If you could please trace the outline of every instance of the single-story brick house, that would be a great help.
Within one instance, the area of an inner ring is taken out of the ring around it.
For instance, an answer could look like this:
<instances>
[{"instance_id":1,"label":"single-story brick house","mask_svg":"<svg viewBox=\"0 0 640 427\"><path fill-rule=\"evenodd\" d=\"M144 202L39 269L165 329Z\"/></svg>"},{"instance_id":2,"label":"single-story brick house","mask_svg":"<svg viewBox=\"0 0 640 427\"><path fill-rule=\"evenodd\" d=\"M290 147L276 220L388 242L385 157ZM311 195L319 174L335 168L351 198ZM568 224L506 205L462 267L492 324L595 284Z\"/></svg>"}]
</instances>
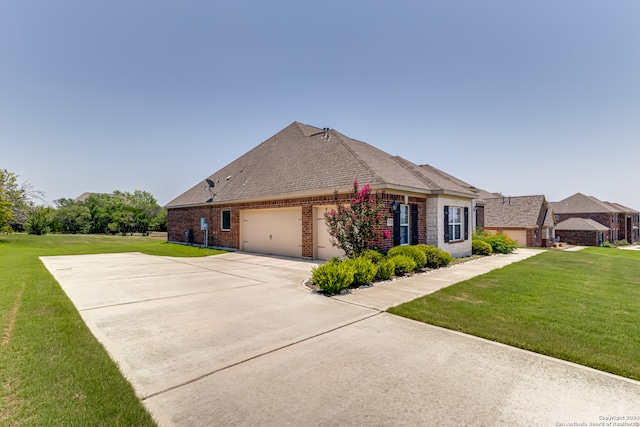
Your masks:
<instances>
[{"instance_id":1,"label":"single-story brick house","mask_svg":"<svg viewBox=\"0 0 640 427\"><path fill-rule=\"evenodd\" d=\"M338 203L348 203L354 180L363 185L368 183L374 191L382 191L385 204L393 214L381 230L388 229L394 239L379 238L372 243L385 250L395 245L424 243L439 247L457 257L470 255L475 194L428 167L422 167L400 157L388 154L366 143L352 139L333 129L322 129L295 122L290 125L168 203L168 241L213 246L269 254L324 260L343 253L332 245L323 214ZM207 233L200 227L206 223Z\"/></svg>"},{"instance_id":2,"label":"single-story brick house","mask_svg":"<svg viewBox=\"0 0 640 427\"><path fill-rule=\"evenodd\" d=\"M610 229L607 227L591 219L572 217L561 222L556 225L556 235L560 242L576 245L591 246L598 246L609 239Z\"/></svg>"},{"instance_id":3,"label":"single-story brick house","mask_svg":"<svg viewBox=\"0 0 640 427\"><path fill-rule=\"evenodd\" d=\"M637 211L619 204L602 201L592 196L585 195L581 193L577 193L558 202L551 202L550 205L554 213L557 222L559 223L571 218L577 218L590 219L599 223L608 229L604 237L605 241L613 243L618 240L626 239L630 243L635 245L638 241L639 233L640 213Z\"/></svg>"},{"instance_id":4,"label":"single-story brick house","mask_svg":"<svg viewBox=\"0 0 640 427\"><path fill-rule=\"evenodd\" d=\"M505 196L483 199L484 205L484 230L494 233L502 233L508 235L521 246L534 247L546 247L551 245L554 240L555 223L544 195L535 195L533 196Z\"/></svg>"}]
</instances>

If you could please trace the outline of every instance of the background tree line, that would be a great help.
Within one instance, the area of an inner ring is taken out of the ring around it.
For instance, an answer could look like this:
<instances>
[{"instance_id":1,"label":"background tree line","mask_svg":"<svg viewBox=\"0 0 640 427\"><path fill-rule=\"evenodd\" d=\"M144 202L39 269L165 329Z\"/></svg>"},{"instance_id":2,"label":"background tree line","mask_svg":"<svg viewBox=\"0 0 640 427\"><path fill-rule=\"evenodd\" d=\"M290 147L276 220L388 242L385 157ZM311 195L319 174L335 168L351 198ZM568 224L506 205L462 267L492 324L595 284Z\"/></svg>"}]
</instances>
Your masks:
<instances>
[{"instance_id":1,"label":"background tree line","mask_svg":"<svg viewBox=\"0 0 640 427\"><path fill-rule=\"evenodd\" d=\"M35 190L28 184L18 184L18 176L6 170L0 170L0 232L25 231L31 234L45 234L49 232L66 233L123 234L140 233L145 234L151 231L166 231L167 219L166 210L159 206L155 198L146 191L136 190L132 193L128 192L115 191L111 194L90 194L84 202L66 198L54 200L55 207L36 205L35 200L43 201L43 193Z\"/></svg>"}]
</instances>

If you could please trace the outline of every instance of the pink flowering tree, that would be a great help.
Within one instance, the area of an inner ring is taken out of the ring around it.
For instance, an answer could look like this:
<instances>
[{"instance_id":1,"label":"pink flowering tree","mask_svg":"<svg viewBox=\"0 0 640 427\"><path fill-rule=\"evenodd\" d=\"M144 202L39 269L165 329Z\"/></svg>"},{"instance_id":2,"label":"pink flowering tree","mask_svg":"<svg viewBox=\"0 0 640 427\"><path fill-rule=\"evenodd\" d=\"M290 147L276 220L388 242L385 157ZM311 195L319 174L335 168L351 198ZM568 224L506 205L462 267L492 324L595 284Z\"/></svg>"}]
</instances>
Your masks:
<instances>
[{"instance_id":1,"label":"pink flowering tree","mask_svg":"<svg viewBox=\"0 0 640 427\"><path fill-rule=\"evenodd\" d=\"M337 210L331 210L324 215L331 237L331 241L333 245L345 251L346 256L351 258L360 256L369 246L369 242L375 239L377 230L386 222L387 215L381 192L372 193L370 186L366 183L360 190L358 183L354 181L350 205L338 204ZM385 238L390 238L389 230L383 230L381 234ZM336 200L338 195L336 191Z\"/></svg>"}]
</instances>

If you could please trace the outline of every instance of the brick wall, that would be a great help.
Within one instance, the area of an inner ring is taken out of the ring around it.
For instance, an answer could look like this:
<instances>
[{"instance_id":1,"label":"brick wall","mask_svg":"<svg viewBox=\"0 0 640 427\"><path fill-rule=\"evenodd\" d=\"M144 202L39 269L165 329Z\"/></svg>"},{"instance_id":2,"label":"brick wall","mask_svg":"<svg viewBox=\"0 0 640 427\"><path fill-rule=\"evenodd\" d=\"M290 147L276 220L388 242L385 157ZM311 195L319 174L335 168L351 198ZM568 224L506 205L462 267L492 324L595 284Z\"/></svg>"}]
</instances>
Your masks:
<instances>
[{"instance_id":1,"label":"brick wall","mask_svg":"<svg viewBox=\"0 0 640 427\"><path fill-rule=\"evenodd\" d=\"M576 245L593 246L598 246L598 232L592 231L566 230L568 231L556 230L556 236L560 238L560 242Z\"/></svg>"},{"instance_id":2,"label":"brick wall","mask_svg":"<svg viewBox=\"0 0 640 427\"><path fill-rule=\"evenodd\" d=\"M247 209L283 208L292 207L302 207L302 257L312 258L314 246L313 235L313 206L345 204L350 202L350 194L339 194L337 200L334 194L321 196L221 205L215 205L181 208L169 208L168 213L168 242L187 243L185 232L191 229L193 233L193 244L204 245L204 232L200 230L200 218L205 217L209 225L209 238L208 245L211 246L240 249L240 211ZM419 243L426 243L426 198L408 197L408 203L418 205L418 221ZM382 239L382 230L387 229L393 236L393 228L385 224L377 229L377 239L371 243L382 249L389 249L393 244L393 239ZM405 200L404 195L383 194L383 200L389 210L393 201L403 204ZM229 231L221 231L222 210L231 210L231 226Z\"/></svg>"},{"instance_id":3,"label":"brick wall","mask_svg":"<svg viewBox=\"0 0 640 427\"><path fill-rule=\"evenodd\" d=\"M570 218L581 218L590 219L595 221L611 229L611 231L605 234L605 241L613 242L615 240L616 230L619 236L620 234L619 222L615 223L612 219L612 214L608 213L587 213L583 214L556 214L559 216L558 223Z\"/></svg>"}]
</instances>

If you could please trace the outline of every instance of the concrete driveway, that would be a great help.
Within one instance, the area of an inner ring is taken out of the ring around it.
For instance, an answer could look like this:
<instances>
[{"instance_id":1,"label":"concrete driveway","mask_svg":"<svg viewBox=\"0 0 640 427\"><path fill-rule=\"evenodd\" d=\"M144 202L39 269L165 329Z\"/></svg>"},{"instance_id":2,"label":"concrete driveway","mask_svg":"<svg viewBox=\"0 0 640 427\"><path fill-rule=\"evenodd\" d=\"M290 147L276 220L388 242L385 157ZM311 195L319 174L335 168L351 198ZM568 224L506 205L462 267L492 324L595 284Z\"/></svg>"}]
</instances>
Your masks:
<instances>
[{"instance_id":1,"label":"concrete driveway","mask_svg":"<svg viewBox=\"0 0 640 427\"><path fill-rule=\"evenodd\" d=\"M85 321L119 366L160 426L261 425L550 425L603 422L608 416L640 416L640 383L492 342L390 315L372 307L387 306L389 289L383 290L384 300L376 305L364 290L353 298L328 298L311 293L301 285L314 263L235 252L208 258L155 257L136 253L51 257L41 258L76 306Z\"/></svg>"}]
</instances>

